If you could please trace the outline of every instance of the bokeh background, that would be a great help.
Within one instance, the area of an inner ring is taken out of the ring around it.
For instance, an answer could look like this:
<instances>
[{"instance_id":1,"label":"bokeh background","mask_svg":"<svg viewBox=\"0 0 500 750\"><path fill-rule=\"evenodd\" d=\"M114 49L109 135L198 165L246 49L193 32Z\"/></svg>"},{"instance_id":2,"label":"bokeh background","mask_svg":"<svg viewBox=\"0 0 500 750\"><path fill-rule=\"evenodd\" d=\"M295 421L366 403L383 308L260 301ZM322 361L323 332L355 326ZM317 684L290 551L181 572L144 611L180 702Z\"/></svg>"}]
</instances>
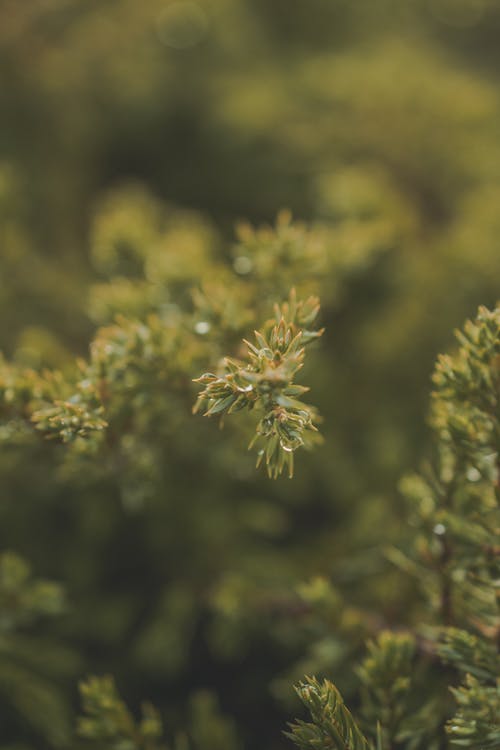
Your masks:
<instances>
[{"instance_id":1,"label":"bokeh background","mask_svg":"<svg viewBox=\"0 0 500 750\"><path fill-rule=\"evenodd\" d=\"M84 473L68 466L58 451L37 441L2 440L0 534L2 546L22 555L39 575L60 581L68 592L64 614L52 621L25 628L19 658L31 675L33 693L12 703L14 678L0 680L5 705L0 726L2 747L23 749L67 746L77 702L76 682L87 673L112 673L133 708L146 696L158 705L172 733L187 722L201 691L210 691L233 722L243 747L276 749L288 746L280 731L296 710L291 684L305 672L329 673L349 697L352 680L350 664L370 628L419 616L416 594L385 557L384 548L404 537L406 519L397 488L400 477L430 452L426 416L434 358L453 343L452 331L481 304L495 304L500 276L500 2L487 0L1 0L0 9L0 347L8 360L27 367L70 368L75 356L86 356L95 330L119 312L137 317L176 300L177 290L202 283L204 250L231 269L237 221L272 224L283 207L302 220L328 228L332 263L311 288L322 296L327 333L308 366L306 381L323 416L324 445L299 459L296 480L271 483L255 471L243 439L190 416L189 404L171 395L154 406L161 419L147 421L120 448L120 459L108 467L97 455ZM145 282L140 264L110 262L108 249L124 239L151 248ZM276 265L261 292L271 304L273 291L301 282L308 269ZM160 243L157 215L178 217ZM319 619L308 610L314 599L325 608ZM325 593L319 574L335 586ZM154 301L143 287L156 283Z\"/></svg>"}]
</instances>

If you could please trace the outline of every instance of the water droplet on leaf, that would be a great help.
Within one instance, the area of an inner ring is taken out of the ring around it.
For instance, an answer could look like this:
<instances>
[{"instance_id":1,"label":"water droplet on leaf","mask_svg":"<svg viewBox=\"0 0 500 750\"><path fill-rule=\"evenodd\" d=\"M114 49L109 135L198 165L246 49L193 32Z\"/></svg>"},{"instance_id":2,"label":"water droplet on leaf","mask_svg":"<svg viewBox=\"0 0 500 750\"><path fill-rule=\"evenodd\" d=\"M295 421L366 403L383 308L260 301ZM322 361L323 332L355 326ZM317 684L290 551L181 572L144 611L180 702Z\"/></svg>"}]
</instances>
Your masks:
<instances>
[{"instance_id":1,"label":"water droplet on leaf","mask_svg":"<svg viewBox=\"0 0 500 750\"><path fill-rule=\"evenodd\" d=\"M210 330L211 326L209 325L211 324L206 321L200 321L195 324L194 328L195 332L201 335L203 335L207 334Z\"/></svg>"}]
</instances>

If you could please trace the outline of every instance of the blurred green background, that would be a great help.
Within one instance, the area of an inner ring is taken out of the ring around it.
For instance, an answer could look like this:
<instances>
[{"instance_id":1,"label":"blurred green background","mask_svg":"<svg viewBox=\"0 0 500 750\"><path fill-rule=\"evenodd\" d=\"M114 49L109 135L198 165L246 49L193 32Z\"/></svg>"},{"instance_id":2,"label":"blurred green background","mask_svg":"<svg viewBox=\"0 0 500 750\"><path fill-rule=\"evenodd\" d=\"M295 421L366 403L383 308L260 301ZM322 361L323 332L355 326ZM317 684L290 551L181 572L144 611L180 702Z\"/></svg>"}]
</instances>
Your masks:
<instances>
[{"instance_id":1,"label":"blurred green background","mask_svg":"<svg viewBox=\"0 0 500 750\"><path fill-rule=\"evenodd\" d=\"M434 356L452 344L452 330L481 305L496 303L500 273L500 4L493 0L3 0L0 7L0 348L9 360L31 367L69 367L75 356L85 356L96 329L119 312L138 317L168 304L200 282L211 261L231 267L236 222L271 223L283 207L297 218L328 228L332 262L308 289L322 296L327 333L309 363L305 379L324 418L324 446L298 459L296 480L271 483L255 471L242 437L190 416L189 405L172 394L148 407L157 413L120 446L120 460L110 466L96 456L84 473L68 466L58 449L36 440L2 440L0 533L1 545L25 557L38 575L62 582L68 594L64 614L54 621L26 627L20 649L42 693L11 702L13 681L0 679L6 705L0 724L0 741L5 748L65 747L76 701L76 681L86 674L111 672L133 707L145 696L157 704L173 731L185 722L189 696L201 688L215 692L225 713L236 721L244 746L277 749L288 745L280 732L293 711L292 680L306 672L328 672L349 696L349 663L375 617L390 625L419 615L415 595L386 561L380 549L405 535L405 513L396 491L399 478L429 452L425 420ZM263 272L262 297L270 309L275 294L303 281L311 269L276 265ZM106 253L119 236L151 247L148 269L111 263ZM299 584L321 573L334 583L337 597L317 621L303 604L318 593ZM172 234L158 242L157 214L173 217ZM34 720L32 706L41 694L53 696ZM221 295L231 298L231 283L223 280Z\"/></svg>"}]
</instances>

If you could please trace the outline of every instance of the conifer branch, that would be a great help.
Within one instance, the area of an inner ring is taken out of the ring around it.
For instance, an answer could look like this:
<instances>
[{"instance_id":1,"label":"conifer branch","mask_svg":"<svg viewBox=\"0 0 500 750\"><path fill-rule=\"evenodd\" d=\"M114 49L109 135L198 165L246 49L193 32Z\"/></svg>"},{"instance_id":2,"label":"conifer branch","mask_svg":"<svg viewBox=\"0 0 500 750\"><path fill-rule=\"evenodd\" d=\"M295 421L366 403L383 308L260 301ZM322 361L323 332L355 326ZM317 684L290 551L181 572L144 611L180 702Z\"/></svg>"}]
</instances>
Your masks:
<instances>
[{"instance_id":1,"label":"conifer branch","mask_svg":"<svg viewBox=\"0 0 500 750\"><path fill-rule=\"evenodd\" d=\"M394 633L390 631L382 631L375 640L367 642L368 653L357 671L361 684L362 712L367 730L373 736L374 727L378 727L379 743L388 750L403 737L406 722L412 717L414 708L411 702L413 685L414 661L416 650L415 637L406 633Z\"/></svg>"},{"instance_id":2,"label":"conifer branch","mask_svg":"<svg viewBox=\"0 0 500 750\"><path fill-rule=\"evenodd\" d=\"M168 750L161 742L163 730L161 721L155 708L149 704L143 704L141 721L136 722L118 693L113 679L108 676L103 677L92 677L80 684L80 690L83 702L84 715L79 719L77 732L82 738L93 741L94 746L106 750L121 750L125 748L129 750Z\"/></svg>"},{"instance_id":3,"label":"conifer branch","mask_svg":"<svg viewBox=\"0 0 500 750\"><path fill-rule=\"evenodd\" d=\"M0 633L7 633L22 625L30 624L40 616L51 616L62 613L64 606L64 594L60 585L52 581L33 578L30 567L24 559L11 552L4 552L0 557Z\"/></svg>"},{"instance_id":4,"label":"conifer branch","mask_svg":"<svg viewBox=\"0 0 500 750\"><path fill-rule=\"evenodd\" d=\"M258 446L257 467L264 461L270 478L277 478L287 467L289 476L293 477L293 458L295 450L305 444L310 432L317 432L318 415L315 409L300 400L301 396L308 391L307 387L295 384L294 379L304 362L305 346L322 335L323 330L311 330L312 326L319 312L319 300L312 296L306 302L297 301L295 291L291 291L289 301L280 306L275 305L275 318L255 333L255 343L244 340L247 348L247 357L245 361L227 358L223 360L219 374L206 373L194 381L204 386L193 409L194 413L203 411L205 416L225 416L244 409L258 411L260 418L256 427L256 433L249 447Z\"/></svg>"},{"instance_id":5,"label":"conifer branch","mask_svg":"<svg viewBox=\"0 0 500 750\"><path fill-rule=\"evenodd\" d=\"M455 716L446 724L446 729L452 743L470 750L498 750L500 746L500 680L494 685L483 684L477 679L471 675L467 675L464 684L457 689L451 688L458 707Z\"/></svg>"},{"instance_id":6,"label":"conifer branch","mask_svg":"<svg viewBox=\"0 0 500 750\"><path fill-rule=\"evenodd\" d=\"M454 666L464 675L469 674L479 680L493 684L500 673L500 655L495 644L470 632L456 628L447 628L443 630L437 645L437 651L443 661Z\"/></svg>"},{"instance_id":7,"label":"conifer branch","mask_svg":"<svg viewBox=\"0 0 500 750\"><path fill-rule=\"evenodd\" d=\"M413 702L416 642L410 635L385 632L368 645L368 655L357 671L361 682L361 710L369 740L380 750L402 747L439 749L449 742L441 736L444 728L451 743L472 750L498 750L500 746L500 558L498 552L500 528L499 468L500 436L500 308L491 311L481 307L475 320L466 324L463 333L457 333L461 346L456 355L439 357L434 377L432 422L437 434L439 463L437 471L407 478L402 486L410 505L413 524L419 528L413 552L408 555L393 549L389 557L403 569L418 578L443 625L455 622L462 626L434 629L435 651L444 662L455 667L464 679L462 685L451 690L457 705L456 715L446 722L445 697L438 703L431 697L419 705ZM310 680L300 687L299 693L311 712L312 723L297 722L289 735L301 747L351 749L354 743L349 734L338 730L349 725L337 690L329 684Z\"/></svg>"},{"instance_id":8,"label":"conifer branch","mask_svg":"<svg viewBox=\"0 0 500 750\"><path fill-rule=\"evenodd\" d=\"M307 678L296 687L296 692L310 713L311 717L311 722L298 721L290 725L290 731L285 734L297 745L300 750L320 749L343 750L373 750L359 729L336 687L326 679L321 683L315 678Z\"/></svg>"}]
</instances>

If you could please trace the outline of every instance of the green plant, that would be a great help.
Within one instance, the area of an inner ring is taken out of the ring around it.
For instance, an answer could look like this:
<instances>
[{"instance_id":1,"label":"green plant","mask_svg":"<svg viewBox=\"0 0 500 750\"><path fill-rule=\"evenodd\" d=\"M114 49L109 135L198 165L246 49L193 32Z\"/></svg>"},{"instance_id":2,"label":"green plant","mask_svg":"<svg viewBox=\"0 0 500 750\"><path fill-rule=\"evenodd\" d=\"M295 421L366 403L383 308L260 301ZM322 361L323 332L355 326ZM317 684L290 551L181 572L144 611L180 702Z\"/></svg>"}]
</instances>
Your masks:
<instances>
[{"instance_id":1,"label":"green plant","mask_svg":"<svg viewBox=\"0 0 500 750\"><path fill-rule=\"evenodd\" d=\"M340 750L448 747L441 728L444 722L449 744L476 750L500 748L500 547L499 481L500 427L500 308L490 311L482 306L473 322L469 321L457 336L461 347L454 356L440 356L434 374L431 422L437 437L437 469L404 480L402 487L411 507L411 521L416 530L412 551L407 555L390 549L390 559L416 578L434 613L432 625L410 634L385 631L368 645L368 655L357 672L361 683L359 715L367 734L362 736L335 687L327 681L308 680L296 689L311 714L311 721L293 724L289 735L301 749L334 747ZM445 685L436 691L437 659L455 668L462 682L457 687L453 679L450 688L456 705L455 714L450 716ZM430 695L426 695L423 669L428 686L434 686Z\"/></svg>"},{"instance_id":2,"label":"green plant","mask_svg":"<svg viewBox=\"0 0 500 750\"><path fill-rule=\"evenodd\" d=\"M192 696L188 713L188 729L178 733L170 744L163 744L164 732L161 719L157 710L150 703L143 703L140 721L135 720L118 693L112 677L91 677L80 684L83 713L78 719L77 734L85 740L84 747L120 750L183 750L239 750L240 746L231 721L221 713L214 695L206 691L200 691Z\"/></svg>"},{"instance_id":3,"label":"green plant","mask_svg":"<svg viewBox=\"0 0 500 750\"><path fill-rule=\"evenodd\" d=\"M205 386L194 407L194 413L204 409L205 416L223 416L244 409L256 409L262 415L256 427L256 434L249 447L258 446L257 467L264 459L269 477L276 479L287 465L289 477L293 477L293 456L296 449L304 445L310 437L310 433L318 431L314 423L318 420L315 409L298 400L309 388L294 383L294 378L303 365L305 346L319 337L324 332L308 330L319 313L319 301L313 297L304 302L297 302L295 290L291 291L289 302L275 306L275 320L267 323L263 330L255 332L256 344L245 341L247 349L247 362L225 358L219 376L208 372L195 381Z\"/></svg>"},{"instance_id":4,"label":"green plant","mask_svg":"<svg viewBox=\"0 0 500 750\"><path fill-rule=\"evenodd\" d=\"M34 578L27 562L16 554L5 552L0 555L0 693L3 709L3 724L4 738L11 725L22 724L34 733L46 736L53 747L60 747L69 741L73 733L69 697L60 684L61 679L78 661L75 653L51 635L44 635L40 628L44 620L60 617L66 608L65 596L61 586L52 581Z\"/></svg>"},{"instance_id":5,"label":"green plant","mask_svg":"<svg viewBox=\"0 0 500 750\"><path fill-rule=\"evenodd\" d=\"M155 709L149 704L144 704L140 721L136 723L118 694L112 678L108 677L97 678L93 677L80 685L84 714L79 720L77 730L79 735L86 740L91 740L95 746L117 750L165 750L165 746L159 744L162 734L162 723Z\"/></svg>"}]
</instances>

